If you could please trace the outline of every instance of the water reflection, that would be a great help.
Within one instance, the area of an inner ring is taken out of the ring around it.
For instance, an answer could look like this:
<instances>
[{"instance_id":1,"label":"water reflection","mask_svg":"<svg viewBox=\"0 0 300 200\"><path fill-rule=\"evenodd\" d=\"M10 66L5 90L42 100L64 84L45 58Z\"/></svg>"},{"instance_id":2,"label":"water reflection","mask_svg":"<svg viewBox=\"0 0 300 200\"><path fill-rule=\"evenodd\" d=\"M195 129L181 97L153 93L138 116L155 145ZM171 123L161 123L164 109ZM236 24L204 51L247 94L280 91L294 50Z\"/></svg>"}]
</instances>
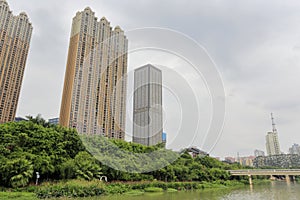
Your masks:
<instances>
[{"instance_id":1,"label":"water reflection","mask_svg":"<svg viewBox=\"0 0 300 200\"><path fill-rule=\"evenodd\" d=\"M272 181L270 185L256 186L254 185L252 190L252 192L250 188L247 192L247 190L237 190L233 191L229 194L226 195L221 198L223 200L227 199L234 200L241 200L239 199L249 200L253 199L258 200L280 200L284 199L289 200L299 200L300 192L300 187L298 184L292 183L288 183L284 181Z\"/></svg>"},{"instance_id":2,"label":"water reflection","mask_svg":"<svg viewBox=\"0 0 300 200\"><path fill-rule=\"evenodd\" d=\"M254 200L252 199L259 200L299 200L300 194L300 185L292 182L288 184L284 181L273 181L269 184L263 185L255 185L255 184L251 187L248 186L246 187L234 190L224 189L208 189L200 191L189 191L185 192L183 191L179 192L167 193L155 193L149 194L149 193L138 196L120 195L109 196L98 198L100 197L92 198L84 198L79 200L183 200L187 199L190 200Z\"/></svg>"}]
</instances>

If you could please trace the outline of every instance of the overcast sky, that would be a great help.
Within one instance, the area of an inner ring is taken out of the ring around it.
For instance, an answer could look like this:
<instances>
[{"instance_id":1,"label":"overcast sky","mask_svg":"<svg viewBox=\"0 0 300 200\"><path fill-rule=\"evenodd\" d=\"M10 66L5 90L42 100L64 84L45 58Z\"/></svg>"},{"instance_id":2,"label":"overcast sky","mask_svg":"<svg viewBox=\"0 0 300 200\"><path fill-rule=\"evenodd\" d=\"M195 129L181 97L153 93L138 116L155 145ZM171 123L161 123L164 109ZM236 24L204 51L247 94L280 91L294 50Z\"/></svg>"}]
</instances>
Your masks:
<instances>
[{"instance_id":1,"label":"overcast sky","mask_svg":"<svg viewBox=\"0 0 300 200\"><path fill-rule=\"evenodd\" d=\"M23 1L17 0L9 0L9 5L15 15L24 10L28 15L33 25L34 29L17 112L17 116L36 115L40 113L46 119L59 116L59 112L72 19L77 11L81 11L87 6L91 7L98 18L104 16L110 21L112 26L120 25L122 29L126 31L143 27L161 27L173 29L189 36L203 46L215 63L221 75L224 85L226 97L226 116L225 123L221 138L211 154L215 156L236 156L238 151L241 155L251 155L255 149L265 150L265 134L271 130L270 112L274 112L282 151L286 152L293 143L300 143L300 89L300 2L289 0L282 1L270 0L246 0L240 1L236 0L164 1L143 0L137 1L125 0L121 1L113 0L109 1L93 0L54 0L50 1L30 0ZM129 62L134 62L133 58L129 56ZM194 145L201 145L197 141ZM164 64L156 60L158 64ZM132 87L129 82L128 87Z\"/></svg>"}]
</instances>

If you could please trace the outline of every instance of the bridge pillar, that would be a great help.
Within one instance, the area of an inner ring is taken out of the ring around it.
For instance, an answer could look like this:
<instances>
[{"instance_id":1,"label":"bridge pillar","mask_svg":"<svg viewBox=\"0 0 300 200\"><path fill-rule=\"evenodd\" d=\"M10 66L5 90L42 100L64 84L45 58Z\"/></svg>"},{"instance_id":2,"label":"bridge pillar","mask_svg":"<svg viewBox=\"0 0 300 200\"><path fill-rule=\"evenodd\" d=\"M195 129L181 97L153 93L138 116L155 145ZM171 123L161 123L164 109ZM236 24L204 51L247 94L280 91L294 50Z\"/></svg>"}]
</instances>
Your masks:
<instances>
[{"instance_id":1,"label":"bridge pillar","mask_svg":"<svg viewBox=\"0 0 300 200\"><path fill-rule=\"evenodd\" d=\"M290 176L289 175L285 175L286 182L289 183L290 183Z\"/></svg>"},{"instance_id":2,"label":"bridge pillar","mask_svg":"<svg viewBox=\"0 0 300 200\"><path fill-rule=\"evenodd\" d=\"M252 179L251 175L248 175L249 179L249 185L253 185Z\"/></svg>"}]
</instances>

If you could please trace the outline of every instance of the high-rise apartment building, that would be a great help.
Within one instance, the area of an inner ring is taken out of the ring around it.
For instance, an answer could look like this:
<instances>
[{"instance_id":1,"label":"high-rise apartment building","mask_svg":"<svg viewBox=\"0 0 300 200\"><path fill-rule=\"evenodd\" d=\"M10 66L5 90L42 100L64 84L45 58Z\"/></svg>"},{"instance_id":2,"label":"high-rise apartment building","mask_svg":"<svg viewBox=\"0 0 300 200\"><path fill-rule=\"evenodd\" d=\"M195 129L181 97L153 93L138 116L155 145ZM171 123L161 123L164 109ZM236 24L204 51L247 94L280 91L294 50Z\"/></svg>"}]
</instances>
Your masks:
<instances>
[{"instance_id":1,"label":"high-rise apartment building","mask_svg":"<svg viewBox=\"0 0 300 200\"><path fill-rule=\"evenodd\" d=\"M22 12L15 17L9 7L8 3L4 0L0 0L0 123L6 123L4 122L14 121L23 77L25 67L32 33L32 26L26 13Z\"/></svg>"},{"instance_id":2,"label":"high-rise apartment building","mask_svg":"<svg viewBox=\"0 0 300 200\"><path fill-rule=\"evenodd\" d=\"M76 128L80 133L93 134L100 134L112 138L124 139L126 103L126 91L127 57L128 41L122 29L117 25L113 30L107 19L103 17L99 20L95 17L95 13L88 7L83 10L85 11L77 12L73 19L64 84L59 121L62 126Z\"/></svg>"},{"instance_id":3,"label":"high-rise apartment building","mask_svg":"<svg viewBox=\"0 0 300 200\"><path fill-rule=\"evenodd\" d=\"M139 68L134 71L134 90L133 121L133 142L138 143L149 146L155 145L162 142L162 132L163 128L162 121L162 75L161 70L149 64Z\"/></svg>"},{"instance_id":4,"label":"high-rise apartment building","mask_svg":"<svg viewBox=\"0 0 300 200\"><path fill-rule=\"evenodd\" d=\"M272 132L268 132L266 136L266 146L267 154L270 155L277 155L281 154L279 143L277 130L275 125L276 125L274 121L273 113L271 113L272 128Z\"/></svg>"},{"instance_id":5,"label":"high-rise apartment building","mask_svg":"<svg viewBox=\"0 0 300 200\"><path fill-rule=\"evenodd\" d=\"M266 146L267 154L270 155L277 155L281 154L279 143L277 132L268 132L266 136Z\"/></svg>"}]
</instances>

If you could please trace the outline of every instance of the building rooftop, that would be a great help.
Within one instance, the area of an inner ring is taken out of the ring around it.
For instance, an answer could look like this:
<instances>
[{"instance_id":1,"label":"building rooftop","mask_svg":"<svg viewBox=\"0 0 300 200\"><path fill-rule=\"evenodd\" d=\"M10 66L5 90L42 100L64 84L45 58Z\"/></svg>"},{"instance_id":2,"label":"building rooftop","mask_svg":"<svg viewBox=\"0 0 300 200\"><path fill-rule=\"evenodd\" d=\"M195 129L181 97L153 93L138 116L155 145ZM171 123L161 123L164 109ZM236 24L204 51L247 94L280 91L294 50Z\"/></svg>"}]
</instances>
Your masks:
<instances>
[{"instance_id":1,"label":"building rooftop","mask_svg":"<svg viewBox=\"0 0 300 200\"><path fill-rule=\"evenodd\" d=\"M7 1L5 0L0 0L0 3L6 3L4 4L8 5Z\"/></svg>"},{"instance_id":2,"label":"building rooftop","mask_svg":"<svg viewBox=\"0 0 300 200\"><path fill-rule=\"evenodd\" d=\"M22 12L18 15L23 16L24 16L28 17L26 13L27 12Z\"/></svg>"},{"instance_id":3,"label":"building rooftop","mask_svg":"<svg viewBox=\"0 0 300 200\"><path fill-rule=\"evenodd\" d=\"M135 69L135 71L145 68L149 67L155 69L159 71L162 71L160 69L151 64L147 64L145 65Z\"/></svg>"}]
</instances>

